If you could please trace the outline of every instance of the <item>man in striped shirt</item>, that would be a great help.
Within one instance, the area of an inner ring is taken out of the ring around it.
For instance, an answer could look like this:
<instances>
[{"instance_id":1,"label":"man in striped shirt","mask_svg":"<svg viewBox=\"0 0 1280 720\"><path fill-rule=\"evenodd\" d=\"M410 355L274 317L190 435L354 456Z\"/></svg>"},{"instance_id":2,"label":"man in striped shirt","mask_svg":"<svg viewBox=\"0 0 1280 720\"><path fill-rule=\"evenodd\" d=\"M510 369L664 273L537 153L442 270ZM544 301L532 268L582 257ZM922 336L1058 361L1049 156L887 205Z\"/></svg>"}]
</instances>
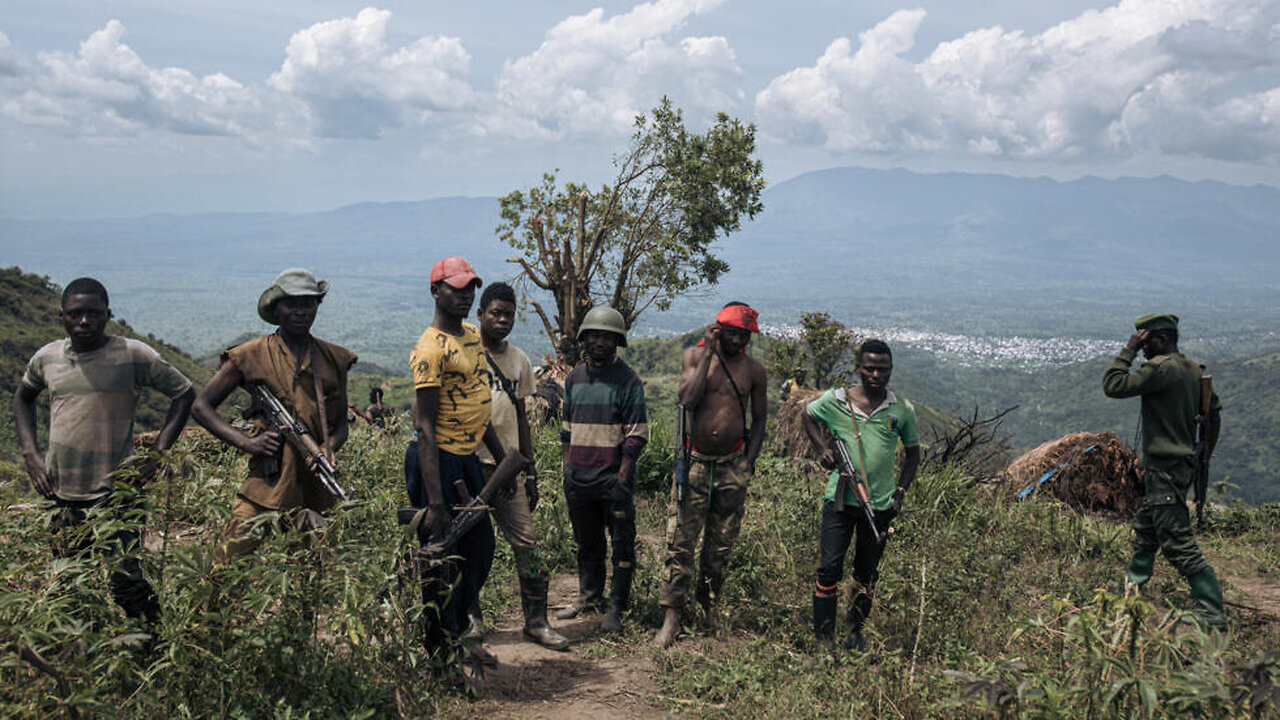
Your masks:
<instances>
[{"instance_id":1,"label":"man in striped shirt","mask_svg":"<svg viewBox=\"0 0 1280 720\"><path fill-rule=\"evenodd\" d=\"M625 320L615 308L597 307L587 313L577 333L587 359L566 377L561 437L564 463L564 491L578 549L579 596L571 605L557 613L559 619L571 619L586 611L599 611L602 607L605 576L606 529L612 542L613 578L602 630L609 633L621 630L621 615L628 608L635 565L635 508L633 499L636 460L649 438L643 385L634 372L616 354L618 347L626 347Z\"/></svg>"}]
</instances>

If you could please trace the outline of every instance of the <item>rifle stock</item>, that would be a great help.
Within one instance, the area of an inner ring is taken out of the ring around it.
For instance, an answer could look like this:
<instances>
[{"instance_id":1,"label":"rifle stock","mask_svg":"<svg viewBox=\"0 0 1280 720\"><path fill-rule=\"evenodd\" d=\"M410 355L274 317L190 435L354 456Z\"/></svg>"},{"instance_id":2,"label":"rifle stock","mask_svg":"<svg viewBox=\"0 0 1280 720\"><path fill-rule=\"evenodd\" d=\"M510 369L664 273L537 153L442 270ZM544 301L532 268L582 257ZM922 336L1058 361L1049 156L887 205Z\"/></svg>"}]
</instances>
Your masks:
<instances>
[{"instance_id":1,"label":"rifle stock","mask_svg":"<svg viewBox=\"0 0 1280 720\"><path fill-rule=\"evenodd\" d=\"M424 544L419 553L426 556L438 557L444 554L447 548L453 545L482 520L490 510L489 500L505 486L514 481L525 466L525 459L518 452L508 452L479 493L472 497L461 479L455 480L453 485L462 504L453 508L450 522L445 531L438 539L425 534L429 529L422 527L425 520L425 508L404 507L397 510L397 521L401 524L409 524Z\"/></svg>"},{"instance_id":2,"label":"rifle stock","mask_svg":"<svg viewBox=\"0 0 1280 720\"><path fill-rule=\"evenodd\" d=\"M691 458L690 447L686 424L686 407L682 404L677 404L676 431L676 442L674 466L674 482L676 490L677 506L677 512L684 499L687 489Z\"/></svg>"}]
</instances>

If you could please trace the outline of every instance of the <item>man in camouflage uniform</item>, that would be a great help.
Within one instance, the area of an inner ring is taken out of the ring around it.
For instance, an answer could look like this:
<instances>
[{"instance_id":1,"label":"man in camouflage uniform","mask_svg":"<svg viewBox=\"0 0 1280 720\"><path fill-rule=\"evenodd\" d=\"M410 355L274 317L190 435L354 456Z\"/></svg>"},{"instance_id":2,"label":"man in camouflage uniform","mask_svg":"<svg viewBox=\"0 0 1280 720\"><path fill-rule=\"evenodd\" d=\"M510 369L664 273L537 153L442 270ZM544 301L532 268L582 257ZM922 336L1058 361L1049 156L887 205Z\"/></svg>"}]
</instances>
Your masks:
<instances>
[{"instance_id":1,"label":"man in camouflage uniform","mask_svg":"<svg viewBox=\"0 0 1280 720\"><path fill-rule=\"evenodd\" d=\"M1128 567L1127 584L1139 590L1151 578L1157 549L1188 580L1198 615L1214 628L1225 625L1222 594L1216 574L1203 557L1194 536L1187 504L1187 493L1192 481L1192 461L1195 438L1195 418L1200 406L1200 377L1204 368L1178 352L1178 317L1167 314L1146 314L1135 321L1136 331L1104 374L1103 387L1106 396L1116 398L1141 396L1145 498L1141 509L1134 519L1133 555ZM1220 425L1220 403L1215 394L1211 402L1209 454L1216 442ZM1140 348L1148 360L1135 372L1130 372L1131 363Z\"/></svg>"},{"instance_id":2,"label":"man in camouflage uniform","mask_svg":"<svg viewBox=\"0 0 1280 720\"><path fill-rule=\"evenodd\" d=\"M678 398L687 415L688 437L676 439L678 443L688 442L692 461L683 500L674 487L668 513L667 544L660 603L664 608L664 624L653 643L664 649L674 644L681 630L681 616L695 572L699 575L694 594L709 622L712 618L712 603L721 591L730 554L740 529L749 485L765 437L766 373L762 364L745 352L753 334L759 332L756 310L736 301L725 306L707 329L700 344L684 352ZM695 553L699 535L704 537L700 562L695 567Z\"/></svg>"}]
</instances>

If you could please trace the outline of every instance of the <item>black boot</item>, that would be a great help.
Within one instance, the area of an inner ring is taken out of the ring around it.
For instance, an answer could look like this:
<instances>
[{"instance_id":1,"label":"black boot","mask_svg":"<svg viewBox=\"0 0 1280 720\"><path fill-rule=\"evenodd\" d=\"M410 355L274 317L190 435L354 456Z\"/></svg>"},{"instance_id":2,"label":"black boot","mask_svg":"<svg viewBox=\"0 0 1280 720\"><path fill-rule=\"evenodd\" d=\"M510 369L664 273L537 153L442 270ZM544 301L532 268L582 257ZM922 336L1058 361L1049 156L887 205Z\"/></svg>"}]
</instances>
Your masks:
<instances>
[{"instance_id":1,"label":"black boot","mask_svg":"<svg viewBox=\"0 0 1280 720\"><path fill-rule=\"evenodd\" d=\"M579 557L578 564L579 594L577 599L568 606L556 612L557 619L566 620L575 618L584 612L598 612L602 610L604 605L603 598L605 575L604 557L597 560L584 561Z\"/></svg>"},{"instance_id":2,"label":"black boot","mask_svg":"<svg viewBox=\"0 0 1280 720\"><path fill-rule=\"evenodd\" d=\"M862 652L866 652L866 643L862 631L866 621L870 614L873 602L874 586L861 586L855 582L848 612L846 618L848 629L845 639L844 646L847 650Z\"/></svg>"},{"instance_id":3,"label":"black boot","mask_svg":"<svg viewBox=\"0 0 1280 720\"><path fill-rule=\"evenodd\" d=\"M834 633L838 599L836 595L826 596L815 593L813 597L813 623L815 635L820 643L829 645L834 643Z\"/></svg>"},{"instance_id":4,"label":"black boot","mask_svg":"<svg viewBox=\"0 0 1280 720\"><path fill-rule=\"evenodd\" d=\"M601 626L602 631L609 633L615 633L621 631L621 616L629 608L632 580L634 568L615 568L612 579L610 599Z\"/></svg>"},{"instance_id":5,"label":"black boot","mask_svg":"<svg viewBox=\"0 0 1280 720\"><path fill-rule=\"evenodd\" d=\"M526 639L553 650L564 651L569 649L569 640L552 629L547 621L547 597L548 581L543 579L520 578L522 608L525 620L523 635Z\"/></svg>"}]
</instances>

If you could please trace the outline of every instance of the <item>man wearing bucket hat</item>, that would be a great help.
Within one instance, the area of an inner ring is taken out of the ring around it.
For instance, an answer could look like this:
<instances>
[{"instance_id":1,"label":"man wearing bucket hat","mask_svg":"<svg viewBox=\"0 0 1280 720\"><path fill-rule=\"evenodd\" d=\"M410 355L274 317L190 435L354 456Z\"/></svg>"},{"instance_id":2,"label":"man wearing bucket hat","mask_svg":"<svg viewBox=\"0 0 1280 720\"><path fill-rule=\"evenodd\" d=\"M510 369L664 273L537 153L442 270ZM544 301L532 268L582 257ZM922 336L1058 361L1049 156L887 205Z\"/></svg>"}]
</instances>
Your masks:
<instances>
[{"instance_id":1,"label":"man wearing bucket hat","mask_svg":"<svg viewBox=\"0 0 1280 720\"><path fill-rule=\"evenodd\" d=\"M262 383L298 421L305 425L331 460L347 439L347 374L358 358L349 350L311 336L310 329L330 285L306 270L294 268L282 271L258 299L258 316L278 328L275 332L230 348L222 354L218 371L195 401L193 416L216 437L249 454L249 475L238 492L215 551L215 563L252 552L263 541L253 518L267 512L281 512L303 527L336 501L308 466L306 460L259 416L252 433L245 433L228 423L215 411L236 388Z\"/></svg>"},{"instance_id":2,"label":"man wearing bucket hat","mask_svg":"<svg viewBox=\"0 0 1280 720\"><path fill-rule=\"evenodd\" d=\"M465 321L482 281L467 260L456 256L437 261L430 272L430 286L435 305L433 322L416 341L409 359L415 386L414 440L409 443L405 458L406 488L413 506L427 509L424 522L432 537L442 537L450 520L450 509L464 504L456 483L461 482L472 497L478 495L486 482L477 451L482 442L499 465L507 453L491 423L490 371L478 327ZM446 553L455 559L423 581L423 595L427 610L427 641L433 650L446 648L451 640L460 638L468 626L467 609L479 605L479 594L489 574L496 545L492 526L487 514ZM498 660L480 644L472 646L472 657L491 666Z\"/></svg>"},{"instance_id":3,"label":"man wearing bucket hat","mask_svg":"<svg viewBox=\"0 0 1280 720\"><path fill-rule=\"evenodd\" d=\"M1104 393L1112 398L1141 397L1141 421L1143 433L1144 503L1132 522L1134 530L1133 554L1128 567L1126 584L1139 590L1151 578L1157 549L1188 580L1198 616L1214 628L1225 625L1222 593L1215 572L1205 560L1195 540L1186 500L1191 481L1196 417L1200 407L1202 366L1178 352L1178 317L1170 314L1147 314L1135 320L1135 332L1105 372L1103 382ZM1221 404L1215 393L1210 398L1208 449L1210 455L1218 437ZM1129 371L1137 351L1142 350L1147 360L1134 372Z\"/></svg>"},{"instance_id":4,"label":"man wearing bucket hat","mask_svg":"<svg viewBox=\"0 0 1280 720\"><path fill-rule=\"evenodd\" d=\"M588 610L599 611L604 605L606 529L612 542L613 582L602 627L607 633L621 630L621 615L628 609L635 564L635 463L648 439L644 386L636 375L616 354L617 348L626 346L626 325L621 313L610 307L595 307L586 314L576 334L587 358L566 377L561 438L564 463L564 490L577 548L580 595L571 605L556 613L559 619L571 619Z\"/></svg>"},{"instance_id":5,"label":"man wearing bucket hat","mask_svg":"<svg viewBox=\"0 0 1280 720\"><path fill-rule=\"evenodd\" d=\"M663 649L675 642L681 628L681 614L695 570L700 573L694 594L708 621L712 620L712 603L723 585L728 559L741 526L749 482L764 440L766 408L766 371L761 363L745 353L752 334L759 332L757 311L742 303L730 302L718 314L698 345L684 352L678 402L686 414L687 438L677 438L677 443L687 443L691 461L684 497L673 487L667 527L667 546L660 603L665 609L664 625L653 643ZM694 568L694 556L699 535L704 536L700 565Z\"/></svg>"}]
</instances>

